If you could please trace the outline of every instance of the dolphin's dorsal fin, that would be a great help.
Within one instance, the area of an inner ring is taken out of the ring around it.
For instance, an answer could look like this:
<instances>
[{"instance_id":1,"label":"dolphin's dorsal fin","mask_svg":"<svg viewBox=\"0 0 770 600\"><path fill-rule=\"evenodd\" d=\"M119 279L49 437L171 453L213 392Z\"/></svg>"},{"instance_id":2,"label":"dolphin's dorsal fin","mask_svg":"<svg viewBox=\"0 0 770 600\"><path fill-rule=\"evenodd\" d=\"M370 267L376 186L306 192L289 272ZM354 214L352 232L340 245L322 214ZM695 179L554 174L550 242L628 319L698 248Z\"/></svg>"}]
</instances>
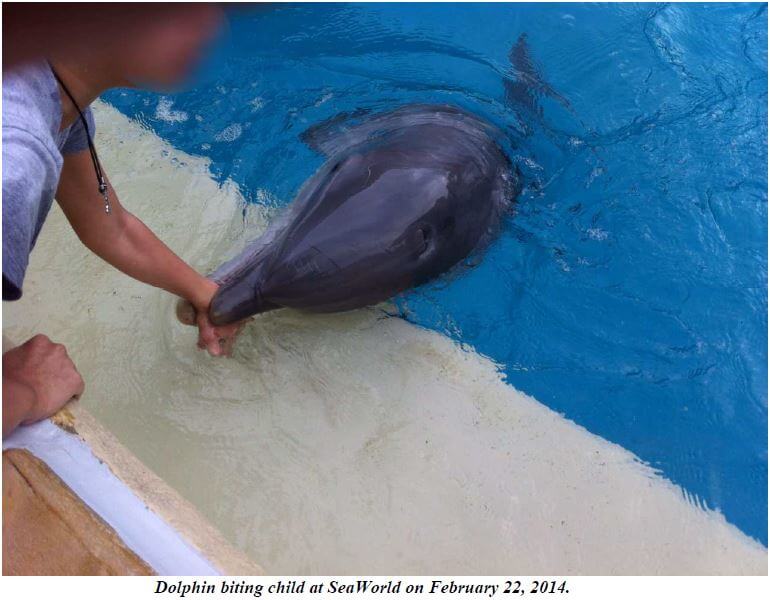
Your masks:
<instances>
[{"instance_id":1,"label":"dolphin's dorsal fin","mask_svg":"<svg viewBox=\"0 0 770 600\"><path fill-rule=\"evenodd\" d=\"M542 109L537 102L537 96L546 96L555 100L572 112L572 107L567 99L556 91L544 80L532 58L531 52L527 40L527 36L523 32L509 52L509 59L513 72L513 79L506 78L505 82L506 94L506 101L510 104L517 104L538 115L542 114Z\"/></svg>"}]
</instances>

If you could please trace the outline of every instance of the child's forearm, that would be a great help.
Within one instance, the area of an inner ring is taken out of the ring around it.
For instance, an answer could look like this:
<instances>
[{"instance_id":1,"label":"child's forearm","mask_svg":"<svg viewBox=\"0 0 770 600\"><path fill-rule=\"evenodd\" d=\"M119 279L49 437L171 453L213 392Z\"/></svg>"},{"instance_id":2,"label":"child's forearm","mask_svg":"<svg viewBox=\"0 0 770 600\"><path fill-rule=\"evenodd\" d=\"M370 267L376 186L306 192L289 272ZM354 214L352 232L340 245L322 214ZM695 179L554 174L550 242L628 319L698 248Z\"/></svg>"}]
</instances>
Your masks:
<instances>
[{"instance_id":1,"label":"child's forearm","mask_svg":"<svg viewBox=\"0 0 770 600\"><path fill-rule=\"evenodd\" d=\"M94 252L121 271L134 278L154 286L159 287L188 300L197 310L206 309L217 287L214 282L202 276L180 258L148 229L142 222L127 211L123 210L121 215L122 221L119 235L113 240L101 237L102 243L90 247Z\"/></svg>"}]
</instances>

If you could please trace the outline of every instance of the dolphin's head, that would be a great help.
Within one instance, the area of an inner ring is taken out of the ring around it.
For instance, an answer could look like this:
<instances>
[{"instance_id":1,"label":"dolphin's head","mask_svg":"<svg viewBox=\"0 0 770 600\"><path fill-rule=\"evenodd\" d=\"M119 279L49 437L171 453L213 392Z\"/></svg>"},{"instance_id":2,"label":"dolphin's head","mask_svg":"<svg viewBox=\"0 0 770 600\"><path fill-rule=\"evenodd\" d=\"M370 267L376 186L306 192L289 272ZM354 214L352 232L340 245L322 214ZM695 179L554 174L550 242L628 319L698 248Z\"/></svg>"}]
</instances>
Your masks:
<instances>
[{"instance_id":1,"label":"dolphin's head","mask_svg":"<svg viewBox=\"0 0 770 600\"><path fill-rule=\"evenodd\" d=\"M391 114L392 124L384 117L363 132L319 147L334 152L320 170L304 185L290 212L257 242L217 271L221 285L209 306L209 318L215 326L236 322L255 314L282 307L323 312L349 310L380 302L410 287L427 282L445 272L489 240L502 212L503 176L510 165L494 138L492 127L458 110L427 106Z\"/></svg>"}]
</instances>

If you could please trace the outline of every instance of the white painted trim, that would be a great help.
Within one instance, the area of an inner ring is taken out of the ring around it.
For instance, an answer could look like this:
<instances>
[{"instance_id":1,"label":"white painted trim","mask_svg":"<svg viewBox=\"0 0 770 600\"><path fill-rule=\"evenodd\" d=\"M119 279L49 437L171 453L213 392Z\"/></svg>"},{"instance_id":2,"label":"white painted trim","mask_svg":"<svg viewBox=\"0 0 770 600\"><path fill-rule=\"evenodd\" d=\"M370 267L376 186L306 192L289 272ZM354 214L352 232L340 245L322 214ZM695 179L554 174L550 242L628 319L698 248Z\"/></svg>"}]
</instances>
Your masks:
<instances>
[{"instance_id":1,"label":"white painted trim","mask_svg":"<svg viewBox=\"0 0 770 600\"><path fill-rule=\"evenodd\" d=\"M3 449L16 448L26 449L47 464L77 496L113 528L122 541L160 575L220 575L214 566L190 546L179 534L149 508L93 454L90 448L77 436L66 432L46 419L33 425L20 427L3 442Z\"/></svg>"}]
</instances>

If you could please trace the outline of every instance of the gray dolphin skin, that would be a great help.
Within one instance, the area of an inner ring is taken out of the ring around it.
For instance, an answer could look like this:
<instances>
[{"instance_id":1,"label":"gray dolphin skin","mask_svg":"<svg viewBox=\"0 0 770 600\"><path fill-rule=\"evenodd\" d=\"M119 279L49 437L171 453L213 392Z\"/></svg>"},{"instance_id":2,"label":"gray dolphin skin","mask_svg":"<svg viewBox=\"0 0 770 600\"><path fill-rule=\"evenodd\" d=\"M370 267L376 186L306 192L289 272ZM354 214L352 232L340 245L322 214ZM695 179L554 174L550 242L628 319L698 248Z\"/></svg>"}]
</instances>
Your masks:
<instances>
[{"instance_id":1,"label":"gray dolphin skin","mask_svg":"<svg viewBox=\"0 0 770 600\"><path fill-rule=\"evenodd\" d=\"M355 126L340 117L308 130L302 139L329 158L303 186L289 209L269 226L265 234L209 276L221 285L210 304L209 317L214 325L225 325L262 312L284 307L319 312L345 311L379 303L409 288L422 284L444 273L472 253L481 251L496 234L501 217L516 198L520 187L517 174L497 141L503 137L493 125L459 108L446 105L408 105L390 112L362 116Z\"/></svg>"}]
</instances>

